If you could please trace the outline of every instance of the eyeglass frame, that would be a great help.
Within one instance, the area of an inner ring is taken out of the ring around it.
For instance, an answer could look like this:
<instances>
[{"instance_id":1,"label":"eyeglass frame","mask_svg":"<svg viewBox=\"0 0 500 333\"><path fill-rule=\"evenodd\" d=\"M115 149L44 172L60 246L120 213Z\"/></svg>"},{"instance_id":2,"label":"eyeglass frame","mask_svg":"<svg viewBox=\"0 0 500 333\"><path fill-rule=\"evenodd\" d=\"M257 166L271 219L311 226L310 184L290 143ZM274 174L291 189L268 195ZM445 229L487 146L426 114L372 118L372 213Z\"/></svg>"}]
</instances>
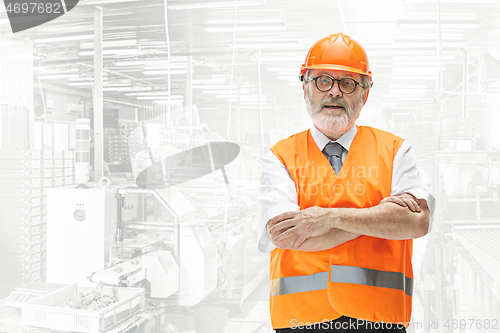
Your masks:
<instances>
[{"instance_id":1,"label":"eyeglass frame","mask_svg":"<svg viewBox=\"0 0 500 333\"><path fill-rule=\"evenodd\" d=\"M362 84L351 78L347 77L340 79L335 79L332 77L326 74L322 74L318 76L317 77L306 80L305 83L308 83L314 80L315 81L315 85L318 90L322 92L327 92L331 90L335 84L336 81L338 81L338 86L340 91L344 94L352 94L356 89L358 85L362 87L362 89L366 87ZM332 81L332 83L329 89L322 91L317 85L317 81L321 76L329 77ZM347 93L342 90L340 86L340 82L343 80L351 80L355 83L355 87L354 88L351 92ZM371 83L370 87L374 84L372 83Z\"/></svg>"}]
</instances>

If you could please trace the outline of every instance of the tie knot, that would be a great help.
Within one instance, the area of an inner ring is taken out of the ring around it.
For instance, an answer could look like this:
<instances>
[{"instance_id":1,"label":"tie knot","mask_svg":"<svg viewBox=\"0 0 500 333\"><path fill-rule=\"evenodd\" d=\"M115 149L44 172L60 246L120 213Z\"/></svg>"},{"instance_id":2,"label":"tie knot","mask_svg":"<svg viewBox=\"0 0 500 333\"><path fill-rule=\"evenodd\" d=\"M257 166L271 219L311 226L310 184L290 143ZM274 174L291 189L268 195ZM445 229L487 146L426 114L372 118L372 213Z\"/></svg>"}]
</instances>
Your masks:
<instances>
[{"instance_id":1,"label":"tie knot","mask_svg":"<svg viewBox=\"0 0 500 333\"><path fill-rule=\"evenodd\" d=\"M330 142L325 146L324 151L328 156L336 156L337 158L341 158L341 156L343 148L339 143L335 142Z\"/></svg>"}]
</instances>

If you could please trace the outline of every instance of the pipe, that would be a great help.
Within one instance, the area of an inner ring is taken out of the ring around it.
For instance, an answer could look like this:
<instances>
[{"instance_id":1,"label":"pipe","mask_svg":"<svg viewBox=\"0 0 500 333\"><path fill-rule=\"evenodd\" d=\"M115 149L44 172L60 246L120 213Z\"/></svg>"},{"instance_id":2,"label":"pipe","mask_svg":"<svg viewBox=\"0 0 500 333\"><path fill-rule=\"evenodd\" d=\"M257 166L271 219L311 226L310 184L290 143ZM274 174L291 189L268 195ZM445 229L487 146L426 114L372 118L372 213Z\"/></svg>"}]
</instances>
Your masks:
<instances>
[{"instance_id":1,"label":"pipe","mask_svg":"<svg viewBox=\"0 0 500 333\"><path fill-rule=\"evenodd\" d=\"M463 105L462 114L462 118L467 120L468 116L467 107L468 102L469 84L469 76L468 61L468 57L467 50L464 48L459 48L459 50L463 51L464 55L464 64L463 73L464 77L463 84L464 85L463 90L464 94L462 98Z\"/></svg>"},{"instance_id":2,"label":"pipe","mask_svg":"<svg viewBox=\"0 0 500 333\"><path fill-rule=\"evenodd\" d=\"M260 157L263 157L265 152L264 151L264 140L263 119L262 98L262 88L261 67L261 55L259 51L257 58L257 63L258 85L258 117L259 121L260 143Z\"/></svg>"},{"instance_id":3,"label":"pipe","mask_svg":"<svg viewBox=\"0 0 500 333\"><path fill-rule=\"evenodd\" d=\"M168 15L168 11L167 0L164 0L164 11L165 31L167 47L167 59L168 63L167 76L168 94L167 105L167 122L171 121L170 120L170 111L171 105L170 107L171 95L171 74L170 70L171 66L171 56L170 39L169 34Z\"/></svg>"},{"instance_id":4,"label":"pipe","mask_svg":"<svg viewBox=\"0 0 500 333\"><path fill-rule=\"evenodd\" d=\"M231 118L232 110L232 100L233 86L234 72L235 60L236 46L235 48L236 40L235 38L236 34L236 28L238 13L238 0L236 0L235 3L235 11L233 28L234 28L233 32L232 41L232 49L233 47L232 55L230 81L230 92L228 116L227 125L227 130L226 137L230 137ZM238 100L238 105L240 102L240 100Z\"/></svg>"},{"instance_id":5,"label":"pipe","mask_svg":"<svg viewBox=\"0 0 500 333\"><path fill-rule=\"evenodd\" d=\"M442 85L443 81L442 76L442 47L441 42L442 44L441 27L441 5L440 0L436 0L437 8L436 7L437 13L437 53L438 73L436 85L436 90L438 91L442 91Z\"/></svg>"},{"instance_id":6,"label":"pipe","mask_svg":"<svg viewBox=\"0 0 500 333\"><path fill-rule=\"evenodd\" d=\"M96 6L94 10L94 76L93 107L94 119L93 123L94 149L94 182L98 182L103 175L103 142L104 138L103 119L103 52L103 8Z\"/></svg>"}]
</instances>

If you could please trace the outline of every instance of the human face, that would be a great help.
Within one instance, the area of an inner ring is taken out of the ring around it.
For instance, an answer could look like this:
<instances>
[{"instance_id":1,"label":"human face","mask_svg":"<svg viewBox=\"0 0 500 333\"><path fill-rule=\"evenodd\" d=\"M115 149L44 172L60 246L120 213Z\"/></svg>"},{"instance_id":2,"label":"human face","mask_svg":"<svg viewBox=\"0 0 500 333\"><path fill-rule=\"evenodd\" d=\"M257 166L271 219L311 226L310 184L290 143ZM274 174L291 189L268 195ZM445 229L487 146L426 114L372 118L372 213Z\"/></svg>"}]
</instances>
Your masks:
<instances>
[{"instance_id":1,"label":"human face","mask_svg":"<svg viewBox=\"0 0 500 333\"><path fill-rule=\"evenodd\" d=\"M368 97L369 89L365 90L359 86L350 94L343 94L338 87L338 82L335 82L332 88L326 92L319 91L315 85L314 81L303 84L304 94L306 102L306 108L309 115L313 120L314 125L327 136L332 137L336 139L345 133L354 126L355 122L359 116L360 112ZM360 74L334 70L310 70L308 77L313 78L323 74L328 75L335 79L341 79L346 77L351 78L361 83L362 79Z\"/></svg>"}]
</instances>

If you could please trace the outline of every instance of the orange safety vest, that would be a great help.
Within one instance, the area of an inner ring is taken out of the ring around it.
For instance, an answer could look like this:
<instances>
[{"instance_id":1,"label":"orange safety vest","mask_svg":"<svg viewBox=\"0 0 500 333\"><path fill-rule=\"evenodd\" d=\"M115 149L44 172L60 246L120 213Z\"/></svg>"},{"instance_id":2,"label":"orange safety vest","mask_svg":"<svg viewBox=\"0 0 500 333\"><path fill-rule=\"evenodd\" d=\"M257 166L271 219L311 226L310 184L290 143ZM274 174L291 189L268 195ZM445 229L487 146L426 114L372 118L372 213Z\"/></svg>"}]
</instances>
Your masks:
<instances>
[{"instance_id":1,"label":"orange safety vest","mask_svg":"<svg viewBox=\"0 0 500 333\"><path fill-rule=\"evenodd\" d=\"M362 236L326 251L308 252L293 250L276 249L271 252L270 271L270 305L272 325L274 329L309 325L337 319L342 315L362 320L406 325L410 322L412 299L413 273L411 264L412 250L412 240L390 240L367 236ZM366 208L378 205L382 199L391 195L393 160L399 148L404 140L390 133L366 126L358 126L357 132L338 177L326 158L316 145L309 131L301 132L279 142L271 149L287 169L295 184L300 210L313 206L330 207Z\"/></svg>"}]
</instances>

